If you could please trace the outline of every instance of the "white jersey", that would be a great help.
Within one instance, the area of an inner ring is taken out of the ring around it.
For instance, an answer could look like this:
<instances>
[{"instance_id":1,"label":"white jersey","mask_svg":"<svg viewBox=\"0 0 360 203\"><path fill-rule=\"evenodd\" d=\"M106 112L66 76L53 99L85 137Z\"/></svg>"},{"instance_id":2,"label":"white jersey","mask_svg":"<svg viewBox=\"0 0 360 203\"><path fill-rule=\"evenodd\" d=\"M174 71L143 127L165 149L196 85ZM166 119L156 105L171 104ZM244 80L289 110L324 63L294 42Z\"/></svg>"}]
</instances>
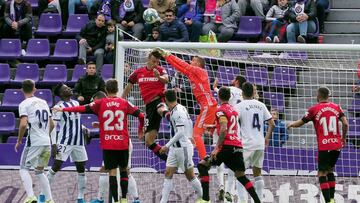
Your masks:
<instances>
[{"instance_id":1,"label":"white jersey","mask_svg":"<svg viewBox=\"0 0 360 203\"><path fill-rule=\"evenodd\" d=\"M57 144L66 145L78 145L83 146L84 144L84 139L82 133L82 128L80 116L80 113L70 112L57 112L53 114L53 120L59 122L60 126L60 130L57 137ZM68 107L79 106L79 103L76 101L71 99L71 100L67 102L65 101L60 101L54 106L57 107L62 107L60 108Z\"/></svg>"},{"instance_id":2,"label":"white jersey","mask_svg":"<svg viewBox=\"0 0 360 203\"><path fill-rule=\"evenodd\" d=\"M171 137L170 141L165 145L168 147L185 147L191 145L192 145L190 138L192 138L193 130L193 124L191 119L185 107L180 104L177 104L171 111L170 118L170 122L172 130L171 131ZM181 134L178 133L182 130L183 130Z\"/></svg>"},{"instance_id":3,"label":"white jersey","mask_svg":"<svg viewBox=\"0 0 360 203\"><path fill-rule=\"evenodd\" d=\"M231 96L228 103L233 106L234 106L242 101L243 101L242 90L240 88L233 86L229 86L230 91L231 95Z\"/></svg>"},{"instance_id":4,"label":"white jersey","mask_svg":"<svg viewBox=\"0 0 360 203\"><path fill-rule=\"evenodd\" d=\"M242 137L243 148L250 150L265 150L264 127L264 122L272 118L271 114L266 107L265 104L256 100L252 99L253 100L244 100L240 103L235 106L235 108L239 115L240 133L241 139Z\"/></svg>"},{"instance_id":5,"label":"white jersey","mask_svg":"<svg viewBox=\"0 0 360 203\"><path fill-rule=\"evenodd\" d=\"M50 121L51 117L50 110L45 100L33 96L26 99L20 103L19 108L19 116L20 118L24 116L28 117L28 136L26 142L26 146L43 146L50 145Z\"/></svg>"}]
</instances>

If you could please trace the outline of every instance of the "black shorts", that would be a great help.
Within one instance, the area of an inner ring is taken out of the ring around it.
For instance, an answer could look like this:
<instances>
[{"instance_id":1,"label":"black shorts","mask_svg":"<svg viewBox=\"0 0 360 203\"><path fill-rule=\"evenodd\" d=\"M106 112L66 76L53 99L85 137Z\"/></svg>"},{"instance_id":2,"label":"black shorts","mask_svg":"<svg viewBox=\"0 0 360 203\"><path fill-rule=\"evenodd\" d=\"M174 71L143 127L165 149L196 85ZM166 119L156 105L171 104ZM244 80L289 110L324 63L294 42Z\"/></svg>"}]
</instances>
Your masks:
<instances>
[{"instance_id":1,"label":"black shorts","mask_svg":"<svg viewBox=\"0 0 360 203\"><path fill-rule=\"evenodd\" d=\"M328 171L334 167L340 155L341 150L332 150L330 151L319 151L318 156L318 170L321 171Z\"/></svg>"},{"instance_id":2,"label":"black shorts","mask_svg":"<svg viewBox=\"0 0 360 203\"><path fill-rule=\"evenodd\" d=\"M244 164L242 148L233 146L223 146L222 150L217 154L216 159L216 160L211 159L210 162L211 165L216 165L218 166L222 164L223 163L229 168L233 171L245 171L245 166Z\"/></svg>"},{"instance_id":3,"label":"black shorts","mask_svg":"<svg viewBox=\"0 0 360 203\"><path fill-rule=\"evenodd\" d=\"M128 166L129 156L129 151L127 150L103 150L103 154L104 166L106 170L109 170L119 168L125 168Z\"/></svg>"},{"instance_id":4,"label":"black shorts","mask_svg":"<svg viewBox=\"0 0 360 203\"><path fill-rule=\"evenodd\" d=\"M145 123L146 131L144 132L150 132L148 131L154 130L159 131L161 121L162 117L158 114L157 109L157 105L162 102L162 98L158 98L146 105L146 116Z\"/></svg>"}]
</instances>

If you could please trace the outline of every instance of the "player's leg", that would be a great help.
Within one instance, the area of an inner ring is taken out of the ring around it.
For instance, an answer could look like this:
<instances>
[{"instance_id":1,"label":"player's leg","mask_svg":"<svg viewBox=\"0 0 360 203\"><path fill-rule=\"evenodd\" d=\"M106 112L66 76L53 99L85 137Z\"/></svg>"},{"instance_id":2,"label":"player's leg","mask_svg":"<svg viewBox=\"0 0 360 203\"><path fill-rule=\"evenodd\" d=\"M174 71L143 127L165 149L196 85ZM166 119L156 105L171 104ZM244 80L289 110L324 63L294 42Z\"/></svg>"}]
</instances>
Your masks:
<instances>
[{"instance_id":1,"label":"player's leg","mask_svg":"<svg viewBox=\"0 0 360 203\"><path fill-rule=\"evenodd\" d=\"M77 170L78 176L77 175L78 187L78 203L83 203L84 201L84 194L86 187L86 178L85 169L86 161L88 160L87 153L84 146L72 146L72 151L70 155L73 162L74 160L75 164Z\"/></svg>"},{"instance_id":2,"label":"player's leg","mask_svg":"<svg viewBox=\"0 0 360 203\"><path fill-rule=\"evenodd\" d=\"M101 165L99 172L100 173L99 175L98 190L97 199L93 199L89 202L92 203L104 203L104 199L107 187L108 189L109 187L109 183L108 172L109 171L105 170L104 163L102 163L102 167Z\"/></svg>"},{"instance_id":3,"label":"player's leg","mask_svg":"<svg viewBox=\"0 0 360 203\"><path fill-rule=\"evenodd\" d=\"M129 154L129 150L120 150L119 164L120 168L120 184L122 195L121 202L128 202L126 201L128 190L128 166Z\"/></svg>"},{"instance_id":4,"label":"player's leg","mask_svg":"<svg viewBox=\"0 0 360 203\"><path fill-rule=\"evenodd\" d=\"M133 147L131 140L130 138L129 143L129 156L127 169L128 175L128 192L132 197L134 201L132 202L135 203L139 202L139 196L137 186L136 180L135 179L130 172L131 164L131 159L132 155Z\"/></svg>"},{"instance_id":5,"label":"player's leg","mask_svg":"<svg viewBox=\"0 0 360 203\"><path fill-rule=\"evenodd\" d=\"M224 164L219 165L221 166L216 166L217 178L219 183L218 196L218 200L221 201L224 199L225 189L224 184L225 186L224 177L224 172L225 168Z\"/></svg>"},{"instance_id":6,"label":"player's leg","mask_svg":"<svg viewBox=\"0 0 360 203\"><path fill-rule=\"evenodd\" d=\"M185 174L187 179L190 183L192 187L196 192L197 196L197 200L201 200L203 195L203 193L201 183L197 177L195 176L194 169L193 167L192 167L185 170Z\"/></svg>"},{"instance_id":7,"label":"player's leg","mask_svg":"<svg viewBox=\"0 0 360 203\"><path fill-rule=\"evenodd\" d=\"M320 185L320 188L324 197L326 203L330 202L330 189L327 178L327 174L331 167L330 166L330 153L327 151L319 151L318 156L318 177Z\"/></svg>"},{"instance_id":8,"label":"player's leg","mask_svg":"<svg viewBox=\"0 0 360 203\"><path fill-rule=\"evenodd\" d=\"M199 172L199 176L203 192L202 199L205 201L210 201L209 192L209 181L210 179L208 171L210 169L211 163L210 156L205 156L205 158L198 163L197 167Z\"/></svg>"},{"instance_id":9,"label":"player's leg","mask_svg":"<svg viewBox=\"0 0 360 203\"><path fill-rule=\"evenodd\" d=\"M232 202L233 199L233 195L232 195L235 185L235 175L233 171L229 169L228 168L228 172L226 185L225 189L226 192L224 197L228 202Z\"/></svg>"},{"instance_id":10,"label":"player's leg","mask_svg":"<svg viewBox=\"0 0 360 203\"><path fill-rule=\"evenodd\" d=\"M251 158L254 180L255 178L254 185L254 186L258 195L260 199L264 199L263 198L264 181L261 173L262 171L262 169L264 157L264 151L262 150L255 150Z\"/></svg>"},{"instance_id":11,"label":"player's leg","mask_svg":"<svg viewBox=\"0 0 360 203\"><path fill-rule=\"evenodd\" d=\"M200 201L202 198L202 193L203 195L201 184L198 178L195 176L194 171L194 166L193 159L194 149L192 145L188 145L190 146L184 147L179 149L178 160L178 167L182 169L184 172L187 179L190 183L194 190L196 191L197 195L197 201Z\"/></svg>"},{"instance_id":12,"label":"player's leg","mask_svg":"<svg viewBox=\"0 0 360 203\"><path fill-rule=\"evenodd\" d=\"M170 193L173 189L173 178L172 180L173 175L177 170L177 168L175 167L168 167L167 165L165 172L165 176L163 186L162 192L162 196L160 202L161 203L167 203Z\"/></svg>"},{"instance_id":13,"label":"player's leg","mask_svg":"<svg viewBox=\"0 0 360 203\"><path fill-rule=\"evenodd\" d=\"M109 186L111 195L113 199L116 203L118 203L119 199L118 192L117 173L117 169L119 165L118 157L119 155L119 151L115 150L103 150L103 157L105 170L108 170L109 172Z\"/></svg>"},{"instance_id":14,"label":"player's leg","mask_svg":"<svg viewBox=\"0 0 360 203\"><path fill-rule=\"evenodd\" d=\"M29 151L30 147L24 147L21 157L20 162L20 168L19 173L25 190L27 195L25 202L28 203L37 202L37 199L35 195L34 194L33 188L33 184L31 176L29 172L30 167L31 167L30 163L27 163L26 161Z\"/></svg>"},{"instance_id":15,"label":"player's leg","mask_svg":"<svg viewBox=\"0 0 360 203\"><path fill-rule=\"evenodd\" d=\"M52 201L52 197L49 180L48 179L44 173L44 169L48 164L50 157L50 146L38 146L40 147L36 147L36 152L33 154L37 154L37 158L35 159L34 160L33 165L35 169L35 173L39 181L41 191L44 193L46 202L49 203L54 202Z\"/></svg>"},{"instance_id":16,"label":"player's leg","mask_svg":"<svg viewBox=\"0 0 360 203\"><path fill-rule=\"evenodd\" d=\"M340 151L335 150L330 152L331 154L330 168L327 174L327 178L329 187L330 197L330 202L332 203L334 202L334 198L336 182L335 177L333 171L333 170L338 159L340 155Z\"/></svg>"},{"instance_id":17,"label":"player's leg","mask_svg":"<svg viewBox=\"0 0 360 203\"><path fill-rule=\"evenodd\" d=\"M246 190L244 186L238 180L237 182L237 192L238 198L240 203L246 203L248 200L248 195ZM252 152L253 151L247 150L243 150L243 157L245 169L247 169L250 165L250 159ZM236 176L235 178L237 179Z\"/></svg>"},{"instance_id":18,"label":"player's leg","mask_svg":"<svg viewBox=\"0 0 360 203\"><path fill-rule=\"evenodd\" d=\"M50 184L52 184L54 178L57 172L60 171L62 165L64 161L66 161L69 157L72 151L72 149L70 146L62 145L57 145L57 154L56 154L54 162L52 166L49 170L47 174L47 178L48 178Z\"/></svg>"},{"instance_id":19,"label":"player's leg","mask_svg":"<svg viewBox=\"0 0 360 203\"><path fill-rule=\"evenodd\" d=\"M193 137L195 141L196 147L197 148L200 160L204 159L204 158L206 154L206 150L204 142L202 137L205 131L204 125L205 123L205 119L209 110L209 107L207 106L201 108L200 113L197 117L194 126L193 133Z\"/></svg>"}]
</instances>

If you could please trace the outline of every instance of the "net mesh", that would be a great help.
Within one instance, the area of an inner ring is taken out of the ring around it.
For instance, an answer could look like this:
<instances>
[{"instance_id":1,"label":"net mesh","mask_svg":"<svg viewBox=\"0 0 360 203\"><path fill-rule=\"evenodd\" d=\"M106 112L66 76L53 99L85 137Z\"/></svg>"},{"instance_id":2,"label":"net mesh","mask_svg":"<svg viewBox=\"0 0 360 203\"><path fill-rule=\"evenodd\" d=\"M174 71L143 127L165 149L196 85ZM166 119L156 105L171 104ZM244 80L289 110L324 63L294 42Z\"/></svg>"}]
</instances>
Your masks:
<instances>
[{"instance_id":1,"label":"net mesh","mask_svg":"<svg viewBox=\"0 0 360 203\"><path fill-rule=\"evenodd\" d=\"M360 134L360 118L357 113L360 109L360 93L354 93L353 88L358 82L357 69L360 52L340 51L287 51L241 50L197 49L173 49L167 50L188 62L192 56L197 55L205 58L211 87L215 78L218 78L219 86L228 86L237 75L242 75L250 82L256 84L260 101L264 102L268 107L277 109L279 113L279 118L285 125L291 121L301 118L309 107L316 103L316 89L321 86L327 86L331 91L331 100L342 107L349 121L350 128L348 143L343 150L335 168L338 182L337 189L336 202L351 202L351 200L360 201L357 192L360 188L356 187L359 181L360 154L357 149L360 145L356 137ZM320 195L316 176L317 164L317 146L315 132L311 122L302 127L285 131L286 135L279 134L279 142L275 141L266 151L263 170L265 175L265 202L300 202L304 200L319 199ZM130 132L133 139L134 149L132 157L132 163L133 171L142 172L163 172L166 163L158 159L136 138L137 128L136 119L131 118ZM199 112L199 107L191 91L191 85L187 78L175 71L173 67L162 60L160 64L166 69L170 77L168 88L177 88L182 91L178 95L181 104L187 107L190 114L194 120ZM146 65L147 55L151 49L140 49L126 48L125 53L125 72L115 77L123 77L126 84L130 73L142 66ZM158 141L162 145L168 141L170 130L169 124L163 119L159 132ZM146 111L136 84L127 99ZM192 192L191 187L184 182L179 182L174 184L176 193L186 196ZM209 154L211 151L212 137L203 137ZM296 192L286 194L295 197L286 199L282 193L287 191L288 186ZM158 187L161 192L162 184L149 184L148 188ZM199 161L195 150L194 160L195 164ZM212 181L216 183L216 177ZM218 96L213 92L216 99Z\"/></svg>"}]
</instances>

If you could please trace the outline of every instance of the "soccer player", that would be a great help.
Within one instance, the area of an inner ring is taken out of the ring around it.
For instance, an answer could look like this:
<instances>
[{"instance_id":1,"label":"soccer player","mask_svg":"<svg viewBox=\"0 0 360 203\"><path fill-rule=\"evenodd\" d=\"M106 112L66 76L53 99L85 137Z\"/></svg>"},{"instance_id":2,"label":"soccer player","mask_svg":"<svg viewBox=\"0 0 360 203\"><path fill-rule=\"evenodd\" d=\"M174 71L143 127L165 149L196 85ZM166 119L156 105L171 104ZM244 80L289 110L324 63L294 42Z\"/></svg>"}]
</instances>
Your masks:
<instances>
[{"instance_id":1,"label":"soccer player","mask_svg":"<svg viewBox=\"0 0 360 203\"><path fill-rule=\"evenodd\" d=\"M100 136L100 142L103 153L103 157L105 169L109 171L109 178L110 190L115 203L119 202L117 181L116 176L117 170L120 166L120 183L122 194L121 203L127 203L128 175L127 170L129 154L129 136L127 126L127 115L132 115L139 118L139 137L143 136L144 116L137 107L124 99L116 97L118 90L118 82L114 79L110 79L106 82L105 87L108 97L97 100L85 106L80 106L61 108L53 108L54 111L77 112L90 112L96 114L99 120Z\"/></svg>"},{"instance_id":2,"label":"soccer player","mask_svg":"<svg viewBox=\"0 0 360 203\"><path fill-rule=\"evenodd\" d=\"M318 103L309 108L304 117L289 124L287 128L300 127L310 121L312 121L316 132L319 152L318 155L318 175L321 189L326 203L334 203L335 184L336 186L335 177L333 171L342 147L345 146L348 128L348 122L340 106L329 101L330 91L327 87L320 87L317 91L317 99ZM342 124L342 135L340 134L339 120Z\"/></svg>"},{"instance_id":3,"label":"soccer player","mask_svg":"<svg viewBox=\"0 0 360 203\"><path fill-rule=\"evenodd\" d=\"M233 86L229 86L231 94L231 96L229 100L229 104L233 106L234 106L239 103L243 100L242 91L242 86L246 81L246 80L243 76L239 75L238 75L231 81L232 85ZM220 90L217 88L218 84L218 80L217 77L214 81L213 86L213 90L217 92Z\"/></svg>"},{"instance_id":4,"label":"soccer player","mask_svg":"<svg viewBox=\"0 0 360 203\"><path fill-rule=\"evenodd\" d=\"M131 90L134 84L138 83L140 89L140 93L144 102L146 107L145 136L145 142L146 146L156 154L160 159L164 160L168 159L167 158L166 154L160 154L159 151L161 146L155 142L156 137L157 137L162 117L157 112L158 105L162 103L164 98L165 85L169 82L169 79L166 71L163 67L159 66L159 62L161 55L156 51L151 51L148 57L147 65L136 70L129 77L127 86L126 86L122 95L122 98L126 98Z\"/></svg>"},{"instance_id":5,"label":"soccer player","mask_svg":"<svg viewBox=\"0 0 360 203\"><path fill-rule=\"evenodd\" d=\"M36 196L34 195L32 179L28 170L33 166L35 169L35 173L39 181L41 191L45 194L46 203L53 203L49 182L44 173L44 169L48 164L50 156L50 132L54 129L54 125L47 102L34 96L36 89L34 80L24 80L22 83L22 90L25 96L25 100L20 103L19 108L19 116L20 118L18 138L15 148L16 153L22 143L22 139L27 128L28 134L25 146L21 156L20 165L20 176L27 195L27 197L24 202L29 203L37 202Z\"/></svg>"},{"instance_id":6,"label":"soccer player","mask_svg":"<svg viewBox=\"0 0 360 203\"><path fill-rule=\"evenodd\" d=\"M200 106L200 113L196 120L193 131L193 135L199 155L200 159L204 158L206 154L206 151L204 143L202 139L202 135L204 134L207 125L213 125L215 121L215 114L217 107L217 102L212 95L210 87L208 75L205 69L205 60L198 56L194 56L189 64L166 51L157 47L155 50L160 52L161 54L166 60L169 63L178 71L184 75L187 76L191 83L192 87L193 93L197 101Z\"/></svg>"},{"instance_id":7,"label":"soccer player","mask_svg":"<svg viewBox=\"0 0 360 203\"><path fill-rule=\"evenodd\" d=\"M203 190L203 202L209 202L209 177L208 170L213 164L218 166L223 163L231 170L235 172L235 176L240 183L245 186L245 187L253 199L255 203L260 203L260 200L254 189L253 185L245 175L245 168L243 160L242 147L242 143L240 138L237 134L238 130L238 114L235 110L233 106L228 103L231 95L229 87L221 87L218 94L220 106L217 108L216 115L216 127L219 134L219 139L217 143L216 148L211 152L211 156L206 156L205 159L201 160L198 165L199 175L201 182Z\"/></svg>"},{"instance_id":8,"label":"soccer player","mask_svg":"<svg viewBox=\"0 0 360 203\"><path fill-rule=\"evenodd\" d=\"M88 131L88 129L82 126L81 122L80 113L58 112L53 114L54 125L56 125L58 121L60 125L60 130L57 137L56 134L56 129L52 130L55 135L52 135L53 140L52 143L52 155L55 159L53 164L47 175L50 183L51 184L56 174L61 168L64 161L65 161L71 156L71 160L75 162L77 172L78 192L77 203L85 203L84 198L84 193L86 186L85 166L88 159L84 144L84 137L83 132ZM58 84L54 89L54 95L59 97L62 99L54 106L63 108L66 107L79 106L78 101L71 99L73 93L72 89L64 84Z\"/></svg>"},{"instance_id":9,"label":"soccer player","mask_svg":"<svg viewBox=\"0 0 360 203\"><path fill-rule=\"evenodd\" d=\"M266 107L265 104L254 99L254 95L256 94L256 90L253 84L246 82L242 86L243 96L244 100L235 106L235 109L239 115L240 131L240 137L242 138L243 146L244 162L246 168L252 167L253 175L255 180L254 184L257 194L261 200L263 196L264 181L261 172L263 165L265 146L268 146L271 135L274 128L275 124L270 113ZM247 196L242 185L238 184L238 190L240 202L247 202ZM268 126L265 138L264 137L264 122L267 122Z\"/></svg>"},{"instance_id":10,"label":"soccer player","mask_svg":"<svg viewBox=\"0 0 360 203\"><path fill-rule=\"evenodd\" d=\"M202 194L202 190L200 181L197 178L194 173L194 164L192 159L194 151L192 141L192 130L193 124L188 113L186 108L180 104L177 103L176 91L172 89L165 92L165 97L166 103L169 108L170 112L170 123L172 130L173 134L167 144L160 149L160 153L165 153L169 150L168 158L166 164L165 176L161 199L160 203L167 203L170 192L173 188L173 182L172 177L174 173L176 173L178 168L183 170L187 179L190 183L195 191L197 192L198 200L201 200Z\"/></svg>"}]
</instances>

